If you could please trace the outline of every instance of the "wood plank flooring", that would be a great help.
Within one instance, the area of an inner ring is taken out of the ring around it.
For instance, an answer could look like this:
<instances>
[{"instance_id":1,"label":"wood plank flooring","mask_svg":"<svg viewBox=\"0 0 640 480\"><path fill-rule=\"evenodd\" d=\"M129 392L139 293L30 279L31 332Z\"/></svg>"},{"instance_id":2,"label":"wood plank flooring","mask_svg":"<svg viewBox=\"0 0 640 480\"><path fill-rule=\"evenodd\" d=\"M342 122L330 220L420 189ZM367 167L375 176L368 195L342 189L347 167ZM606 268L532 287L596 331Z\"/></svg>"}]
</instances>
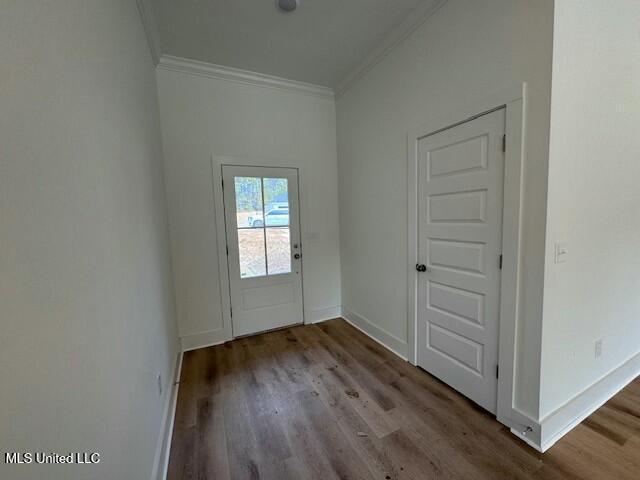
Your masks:
<instances>
[{"instance_id":1,"label":"wood plank flooring","mask_svg":"<svg viewBox=\"0 0 640 480\"><path fill-rule=\"evenodd\" d=\"M640 479L640 379L635 381L543 455L524 445L490 415L436 379L398 358L340 319L314 325L295 327L185 353L169 465L168 479L242 480L247 479L322 479L503 479Z\"/></svg>"}]
</instances>

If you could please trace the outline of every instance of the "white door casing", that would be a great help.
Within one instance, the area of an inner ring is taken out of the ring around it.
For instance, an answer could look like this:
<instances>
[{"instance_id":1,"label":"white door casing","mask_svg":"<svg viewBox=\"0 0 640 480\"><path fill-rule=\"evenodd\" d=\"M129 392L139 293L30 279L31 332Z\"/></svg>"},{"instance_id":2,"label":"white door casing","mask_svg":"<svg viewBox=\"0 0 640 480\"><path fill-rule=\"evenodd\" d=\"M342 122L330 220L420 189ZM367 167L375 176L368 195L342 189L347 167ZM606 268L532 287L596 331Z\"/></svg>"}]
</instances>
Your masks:
<instances>
[{"instance_id":1,"label":"white door casing","mask_svg":"<svg viewBox=\"0 0 640 480\"><path fill-rule=\"evenodd\" d=\"M500 109L454 127L420 139L418 143L418 262L425 265L427 270L418 274L417 321L417 364L492 413L496 413L499 332L504 164L503 140L505 131L505 109Z\"/></svg>"},{"instance_id":2,"label":"white door casing","mask_svg":"<svg viewBox=\"0 0 640 480\"><path fill-rule=\"evenodd\" d=\"M293 168L222 165L223 190L226 236L228 252L227 256L231 305L233 336L237 337L283 327L303 322L302 272L298 188L298 170ZM276 199L273 185L279 185L281 190Z\"/></svg>"}]
</instances>

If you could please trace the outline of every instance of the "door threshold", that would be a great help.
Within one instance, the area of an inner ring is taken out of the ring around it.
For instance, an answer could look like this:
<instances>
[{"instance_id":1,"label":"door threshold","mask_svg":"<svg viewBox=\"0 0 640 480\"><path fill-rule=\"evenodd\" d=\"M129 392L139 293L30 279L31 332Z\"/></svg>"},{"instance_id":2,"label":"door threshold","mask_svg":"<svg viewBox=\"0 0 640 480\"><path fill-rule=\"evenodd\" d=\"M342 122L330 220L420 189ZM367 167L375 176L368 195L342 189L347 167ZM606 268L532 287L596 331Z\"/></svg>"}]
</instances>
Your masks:
<instances>
[{"instance_id":1,"label":"door threshold","mask_svg":"<svg viewBox=\"0 0 640 480\"><path fill-rule=\"evenodd\" d=\"M233 340L237 340L247 338L264 334L278 331L283 330L290 328L304 325L304 322L298 322L300 323L296 323L280 327L278 327L271 329L234 337Z\"/></svg>"}]
</instances>

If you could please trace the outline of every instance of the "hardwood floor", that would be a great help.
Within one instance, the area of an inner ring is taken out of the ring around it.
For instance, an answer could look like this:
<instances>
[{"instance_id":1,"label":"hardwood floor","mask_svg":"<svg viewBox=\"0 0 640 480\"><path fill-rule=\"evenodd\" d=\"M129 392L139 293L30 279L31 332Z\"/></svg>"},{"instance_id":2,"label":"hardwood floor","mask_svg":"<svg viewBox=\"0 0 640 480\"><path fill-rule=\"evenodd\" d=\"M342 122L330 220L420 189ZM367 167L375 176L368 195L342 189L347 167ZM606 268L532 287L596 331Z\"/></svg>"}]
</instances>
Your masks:
<instances>
[{"instance_id":1,"label":"hardwood floor","mask_svg":"<svg viewBox=\"0 0 640 480\"><path fill-rule=\"evenodd\" d=\"M425 372L406 363L340 319L321 324L295 327L185 353L170 458L168 479L262 479L470 479L640 479L640 379L635 381L543 455L524 445L490 415Z\"/></svg>"}]
</instances>

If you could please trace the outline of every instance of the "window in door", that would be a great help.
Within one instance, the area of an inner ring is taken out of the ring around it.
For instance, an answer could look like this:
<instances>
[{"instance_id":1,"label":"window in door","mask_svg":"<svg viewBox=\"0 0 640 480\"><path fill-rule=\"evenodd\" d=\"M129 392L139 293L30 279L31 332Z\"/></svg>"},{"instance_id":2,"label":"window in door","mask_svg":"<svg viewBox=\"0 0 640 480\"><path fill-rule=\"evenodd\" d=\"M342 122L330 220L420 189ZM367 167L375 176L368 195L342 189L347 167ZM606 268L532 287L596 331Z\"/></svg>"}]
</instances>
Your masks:
<instances>
[{"instance_id":1,"label":"window in door","mask_svg":"<svg viewBox=\"0 0 640 480\"><path fill-rule=\"evenodd\" d=\"M242 278L250 278L291 273L291 257L288 182L287 178L249 177L242 177L238 176L234 178L235 187L240 273Z\"/></svg>"}]
</instances>

